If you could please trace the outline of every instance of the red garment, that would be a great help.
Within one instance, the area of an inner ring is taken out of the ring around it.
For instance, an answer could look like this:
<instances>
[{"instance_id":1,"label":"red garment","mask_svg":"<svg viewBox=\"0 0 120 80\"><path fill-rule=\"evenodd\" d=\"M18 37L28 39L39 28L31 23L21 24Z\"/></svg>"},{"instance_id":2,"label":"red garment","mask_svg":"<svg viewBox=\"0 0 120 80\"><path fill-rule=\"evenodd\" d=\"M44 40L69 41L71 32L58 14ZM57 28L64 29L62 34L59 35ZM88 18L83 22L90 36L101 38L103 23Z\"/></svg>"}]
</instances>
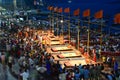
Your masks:
<instances>
[{"instance_id":1,"label":"red garment","mask_svg":"<svg viewBox=\"0 0 120 80\"><path fill-rule=\"evenodd\" d=\"M66 78L66 80L72 80L73 76L69 75L67 75Z\"/></svg>"},{"instance_id":2,"label":"red garment","mask_svg":"<svg viewBox=\"0 0 120 80\"><path fill-rule=\"evenodd\" d=\"M94 60L96 63L97 58L96 60L96 54L94 54L93 58L93 62Z\"/></svg>"},{"instance_id":3,"label":"red garment","mask_svg":"<svg viewBox=\"0 0 120 80\"><path fill-rule=\"evenodd\" d=\"M20 49L17 53L19 57L21 53L20 51Z\"/></svg>"},{"instance_id":4,"label":"red garment","mask_svg":"<svg viewBox=\"0 0 120 80\"><path fill-rule=\"evenodd\" d=\"M89 56L88 52L84 52L84 57L89 58Z\"/></svg>"},{"instance_id":5,"label":"red garment","mask_svg":"<svg viewBox=\"0 0 120 80\"><path fill-rule=\"evenodd\" d=\"M28 37L28 32L25 32L25 37Z\"/></svg>"},{"instance_id":6,"label":"red garment","mask_svg":"<svg viewBox=\"0 0 120 80\"><path fill-rule=\"evenodd\" d=\"M22 36L22 32L20 32L18 34L20 38Z\"/></svg>"},{"instance_id":7,"label":"red garment","mask_svg":"<svg viewBox=\"0 0 120 80\"><path fill-rule=\"evenodd\" d=\"M83 55L84 51L84 48L82 48L84 47L80 48L80 51Z\"/></svg>"}]
</instances>

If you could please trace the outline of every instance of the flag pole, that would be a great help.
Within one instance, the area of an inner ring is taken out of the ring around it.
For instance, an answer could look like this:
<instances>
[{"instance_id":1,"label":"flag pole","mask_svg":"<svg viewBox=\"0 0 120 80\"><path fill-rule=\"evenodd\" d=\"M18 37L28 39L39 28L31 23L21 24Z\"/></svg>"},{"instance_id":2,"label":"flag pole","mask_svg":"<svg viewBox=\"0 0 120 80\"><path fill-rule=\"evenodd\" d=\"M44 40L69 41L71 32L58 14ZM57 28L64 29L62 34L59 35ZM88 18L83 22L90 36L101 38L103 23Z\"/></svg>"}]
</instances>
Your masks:
<instances>
[{"instance_id":1,"label":"flag pole","mask_svg":"<svg viewBox=\"0 0 120 80\"><path fill-rule=\"evenodd\" d=\"M63 23L64 25L64 20L63 15L62 13L62 36L64 36L64 26Z\"/></svg>"},{"instance_id":2,"label":"flag pole","mask_svg":"<svg viewBox=\"0 0 120 80\"><path fill-rule=\"evenodd\" d=\"M62 36L63 30L63 25L59 25L61 26L60 32L60 36ZM62 24L62 14L60 12L60 24Z\"/></svg>"},{"instance_id":3,"label":"flag pole","mask_svg":"<svg viewBox=\"0 0 120 80\"><path fill-rule=\"evenodd\" d=\"M58 17L59 19L58 14L57 12L57 19L56 17L57 21L56 19L57 24L56 22L57 32L57 37L58 35L58 29L59 31L58 26L58 19L59 21Z\"/></svg>"},{"instance_id":4,"label":"flag pole","mask_svg":"<svg viewBox=\"0 0 120 80\"><path fill-rule=\"evenodd\" d=\"M88 28L87 32L88 30L88 34L87 47L87 51L89 55L90 42L90 17L87 18L89 18L88 21Z\"/></svg>"},{"instance_id":5,"label":"flag pole","mask_svg":"<svg viewBox=\"0 0 120 80\"><path fill-rule=\"evenodd\" d=\"M52 33L52 13L53 15L51 7L49 5L47 9L50 11L49 17L50 25L50 30Z\"/></svg>"},{"instance_id":6,"label":"flag pole","mask_svg":"<svg viewBox=\"0 0 120 80\"><path fill-rule=\"evenodd\" d=\"M80 29L79 31L80 26L79 23L80 25L79 15L78 17L78 43L77 47L78 51L79 49L80 38L79 34L80 36Z\"/></svg>"},{"instance_id":7,"label":"flag pole","mask_svg":"<svg viewBox=\"0 0 120 80\"><path fill-rule=\"evenodd\" d=\"M52 22L52 17L51 16L52 12L50 10L50 19L49 17L50 23L50 31L52 28L52 24L51 26Z\"/></svg>"},{"instance_id":8,"label":"flag pole","mask_svg":"<svg viewBox=\"0 0 120 80\"><path fill-rule=\"evenodd\" d=\"M54 35L54 10L52 13L52 32Z\"/></svg>"},{"instance_id":9,"label":"flag pole","mask_svg":"<svg viewBox=\"0 0 120 80\"><path fill-rule=\"evenodd\" d=\"M103 18L101 18L101 31L100 42L100 52L99 53L101 58L102 45L102 40L103 36L102 31L102 27L103 23L102 22Z\"/></svg>"},{"instance_id":10,"label":"flag pole","mask_svg":"<svg viewBox=\"0 0 120 80\"><path fill-rule=\"evenodd\" d=\"M69 20L68 25L68 29L69 41L69 45L71 41L70 36L71 38L70 29L70 12L69 14Z\"/></svg>"}]
</instances>

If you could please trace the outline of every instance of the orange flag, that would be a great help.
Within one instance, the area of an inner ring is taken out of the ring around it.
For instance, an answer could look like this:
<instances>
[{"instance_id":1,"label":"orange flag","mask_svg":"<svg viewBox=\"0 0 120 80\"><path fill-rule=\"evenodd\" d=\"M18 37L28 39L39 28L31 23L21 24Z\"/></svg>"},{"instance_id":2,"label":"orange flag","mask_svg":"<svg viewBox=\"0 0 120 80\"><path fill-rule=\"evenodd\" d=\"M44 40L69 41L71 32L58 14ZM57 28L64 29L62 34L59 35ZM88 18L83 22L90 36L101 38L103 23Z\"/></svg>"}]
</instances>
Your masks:
<instances>
[{"instance_id":1,"label":"orange flag","mask_svg":"<svg viewBox=\"0 0 120 80\"><path fill-rule=\"evenodd\" d=\"M120 13L119 13L115 15L114 18L114 23L116 24L120 24Z\"/></svg>"},{"instance_id":2,"label":"orange flag","mask_svg":"<svg viewBox=\"0 0 120 80\"><path fill-rule=\"evenodd\" d=\"M58 9L58 13L62 13L62 7Z\"/></svg>"},{"instance_id":3,"label":"orange flag","mask_svg":"<svg viewBox=\"0 0 120 80\"><path fill-rule=\"evenodd\" d=\"M55 8L52 6L48 6L47 9L51 11Z\"/></svg>"},{"instance_id":4,"label":"orange flag","mask_svg":"<svg viewBox=\"0 0 120 80\"><path fill-rule=\"evenodd\" d=\"M64 11L65 13L69 13L70 12L70 8L68 7L69 8L65 8Z\"/></svg>"},{"instance_id":5,"label":"orange flag","mask_svg":"<svg viewBox=\"0 0 120 80\"><path fill-rule=\"evenodd\" d=\"M101 11L96 12L94 15L95 18L99 19L103 17L103 10L99 10Z\"/></svg>"},{"instance_id":6,"label":"orange flag","mask_svg":"<svg viewBox=\"0 0 120 80\"><path fill-rule=\"evenodd\" d=\"M73 15L75 16L79 16L80 12L80 11L79 7L78 9L74 11Z\"/></svg>"},{"instance_id":7,"label":"orange flag","mask_svg":"<svg viewBox=\"0 0 120 80\"><path fill-rule=\"evenodd\" d=\"M83 11L83 17L87 17L90 16L90 9L86 9L88 10Z\"/></svg>"},{"instance_id":8,"label":"orange flag","mask_svg":"<svg viewBox=\"0 0 120 80\"><path fill-rule=\"evenodd\" d=\"M54 8L52 5L50 8L50 10L51 12Z\"/></svg>"},{"instance_id":9,"label":"orange flag","mask_svg":"<svg viewBox=\"0 0 120 80\"><path fill-rule=\"evenodd\" d=\"M58 11L58 7L55 7L54 10L54 12L57 12Z\"/></svg>"}]
</instances>

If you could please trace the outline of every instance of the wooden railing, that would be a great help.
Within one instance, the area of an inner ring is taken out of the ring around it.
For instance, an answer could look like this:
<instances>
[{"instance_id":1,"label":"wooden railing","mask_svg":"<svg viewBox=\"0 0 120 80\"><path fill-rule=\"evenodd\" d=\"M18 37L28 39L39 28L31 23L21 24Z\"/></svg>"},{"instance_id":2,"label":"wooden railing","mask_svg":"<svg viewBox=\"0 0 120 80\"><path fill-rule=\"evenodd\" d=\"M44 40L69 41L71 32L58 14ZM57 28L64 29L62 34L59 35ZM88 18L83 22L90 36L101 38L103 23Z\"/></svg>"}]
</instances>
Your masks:
<instances>
[{"instance_id":1,"label":"wooden railing","mask_svg":"<svg viewBox=\"0 0 120 80\"><path fill-rule=\"evenodd\" d=\"M110 52L106 51L108 52L101 52L101 55L104 56L120 56L120 52Z\"/></svg>"}]
</instances>

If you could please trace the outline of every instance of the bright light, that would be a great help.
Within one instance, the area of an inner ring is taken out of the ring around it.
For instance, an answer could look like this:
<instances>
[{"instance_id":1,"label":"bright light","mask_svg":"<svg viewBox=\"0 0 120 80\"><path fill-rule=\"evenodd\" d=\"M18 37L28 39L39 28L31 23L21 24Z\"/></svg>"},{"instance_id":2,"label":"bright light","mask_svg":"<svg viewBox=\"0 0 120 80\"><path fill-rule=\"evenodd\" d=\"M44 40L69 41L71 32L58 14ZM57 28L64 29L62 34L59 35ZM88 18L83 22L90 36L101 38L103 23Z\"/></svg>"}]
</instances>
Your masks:
<instances>
[{"instance_id":1,"label":"bright light","mask_svg":"<svg viewBox=\"0 0 120 80\"><path fill-rule=\"evenodd\" d=\"M62 23L63 23L63 20L59 21Z\"/></svg>"},{"instance_id":2,"label":"bright light","mask_svg":"<svg viewBox=\"0 0 120 80\"><path fill-rule=\"evenodd\" d=\"M34 41L32 38L31 41Z\"/></svg>"},{"instance_id":3,"label":"bright light","mask_svg":"<svg viewBox=\"0 0 120 80\"><path fill-rule=\"evenodd\" d=\"M73 1L69 0L68 1L68 3L71 3Z\"/></svg>"},{"instance_id":4,"label":"bright light","mask_svg":"<svg viewBox=\"0 0 120 80\"><path fill-rule=\"evenodd\" d=\"M87 33L89 30L90 29L87 29Z\"/></svg>"}]
</instances>

